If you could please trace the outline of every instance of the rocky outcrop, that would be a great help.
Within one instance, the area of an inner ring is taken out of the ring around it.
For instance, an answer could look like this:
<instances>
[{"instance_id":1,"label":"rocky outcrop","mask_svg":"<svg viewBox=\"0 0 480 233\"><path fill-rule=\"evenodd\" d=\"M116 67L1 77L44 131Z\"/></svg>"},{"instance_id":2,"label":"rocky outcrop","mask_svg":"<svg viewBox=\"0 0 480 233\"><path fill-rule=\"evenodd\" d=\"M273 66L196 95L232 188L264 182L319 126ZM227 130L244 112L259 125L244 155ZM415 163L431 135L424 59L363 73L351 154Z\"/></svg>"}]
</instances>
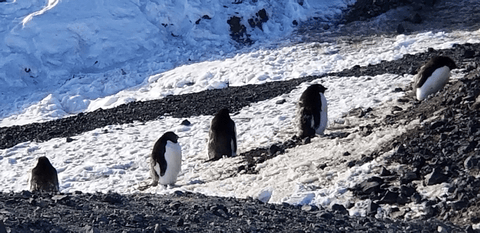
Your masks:
<instances>
[{"instance_id":1,"label":"rocky outcrop","mask_svg":"<svg viewBox=\"0 0 480 233\"><path fill-rule=\"evenodd\" d=\"M364 192L365 187L361 185L353 190L359 196L366 195L378 204L386 203L400 206L404 206L408 203L422 203L428 208L423 218L427 219L433 217L439 219L451 221L460 225L468 226L479 222L476 217L480 212L476 206L480 201L476 194L480 192L479 165L480 115L475 106L477 98L480 94L480 68L471 71L463 78L451 82L444 90L421 102L411 99L412 103L411 107L387 117L385 123L392 125L402 122L407 123L419 119L421 124L382 146L382 150L372 153L373 156L394 151L387 163L392 164L400 164L407 169L393 173L386 177L380 177L381 188L368 192ZM439 198L434 199L419 195L417 189L440 184L449 189ZM403 198L392 198L392 190L396 190L396 195L400 195L407 187L411 190L408 195L404 195ZM385 203L385 199L392 200ZM391 213L397 217L396 213Z\"/></svg>"}]
</instances>

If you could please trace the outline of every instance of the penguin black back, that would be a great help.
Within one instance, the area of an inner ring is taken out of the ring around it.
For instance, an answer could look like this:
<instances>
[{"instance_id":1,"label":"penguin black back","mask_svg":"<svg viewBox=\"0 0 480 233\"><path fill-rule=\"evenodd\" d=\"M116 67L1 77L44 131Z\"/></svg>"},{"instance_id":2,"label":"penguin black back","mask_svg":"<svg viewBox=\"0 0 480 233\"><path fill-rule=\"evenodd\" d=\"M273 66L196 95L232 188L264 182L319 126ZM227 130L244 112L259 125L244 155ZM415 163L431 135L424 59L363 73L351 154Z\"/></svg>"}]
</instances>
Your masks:
<instances>
[{"instance_id":1,"label":"penguin black back","mask_svg":"<svg viewBox=\"0 0 480 233\"><path fill-rule=\"evenodd\" d=\"M220 159L224 154L228 157L235 156L236 151L237 149L235 124L231 118L230 118L228 109L224 108L217 112L212 120L209 134L208 151L209 159L214 160Z\"/></svg>"},{"instance_id":2,"label":"penguin black back","mask_svg":"<svg viewBox=\"0 0 480 233\"><path fill-rule=\"evenodd\" d=\"M167 164L165 156L166 148L167 141L170 141L174 143L178 143L178 139L179 137L174 133L170 131L165 133L157 140L157 141L154 146L152 153L152 163L158 163L160 167L160 174L158 175L163 176L165 173L167 168Z\"/></svg>"},{"instance_id":3,"label":"penguin black back","mask_svg":"<svg viewBox=\"0 0 480 233\"><path fill-rule=\"evenodd\" d=\"M458 68L457 67L455 63L451 58L444 56L436 56L431 59L419 69L418 74L418 80L416 84L416 88L422 87L423 85L430 76L439 68L446 66L450 69L450 70Z\"/></svg>"},{"instance_id":4,"label":"penguin black back","mask_svg":"<svg viewBox=\"0 0 480 233\"><path fill-rule=\"evenodd\" d=\"M37 191L58 192L59 190L59 185L58 180L57 171L50 162L47 157L43 156L39 157L36 165L32 170L30 181L30 191Z\"/></svg>"},{"instance_id":5,"label":"penguin black back","mask_svg":"<svg viewBox=\"0 0 480 233\"><path fill-rule=\"evenodd\" d=\"M302 138L315 135L316 130L320 125L321 121L320 117L320 113L322 109L322 101L320 93L324 94L325 90L328 90L323 85L319 84L313 84L306 89L302 94L298 103L298 112L297 114L299 127L300 131L299 136ZM314 122L312 126L312 121Z\"/></svg>"}]
</instances>

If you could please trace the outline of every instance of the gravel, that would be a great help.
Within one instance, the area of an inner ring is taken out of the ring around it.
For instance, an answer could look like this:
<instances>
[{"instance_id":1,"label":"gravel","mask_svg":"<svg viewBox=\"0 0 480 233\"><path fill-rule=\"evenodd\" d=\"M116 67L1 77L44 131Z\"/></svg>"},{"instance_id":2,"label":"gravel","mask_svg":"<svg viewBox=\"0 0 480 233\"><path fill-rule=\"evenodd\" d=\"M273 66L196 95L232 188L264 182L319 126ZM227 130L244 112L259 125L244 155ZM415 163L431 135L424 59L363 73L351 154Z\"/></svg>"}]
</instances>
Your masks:
<instances>
[{"instance_id":1,"label":"gravel","mask_svg":"<svg viewBox=\"0 0 480 233\"><path fill-rule=\"evenodd\" d=\"M460 229L450 224L446 224L437 220L404 222L370 217L350 217L343 206L339 206L332 211L314 206L295 206L287 204L266 204L254 199L243 199L212 197L193 193L177 192L171 195L165 196L148 194L128 195L121 195L114 193L80 193L52 195L24 191L20 193L1 193L0 214L7 228L12 232L169 232L425 232L435 232L439 227L447 229Z\"/></svg>"},{"instance_id":2,"label":"gravel","mask_svg":"<svg viewBox=\"0 0 480 233\"><path fill-rule=\"evenodd\" d=\"M407 168L398 172L392 172L388 171L388 175L375 177L382 185L374 190L363 191L368 184L358 186L355 190L360 196L367 195L373 202L380 202L394 191L399 198L393 198L390 204L394 204L403 206L408 202L423 203L429 210L423 218L428 219L432 217L451 222L466 227L480 222L477 217L480 213L478 206L480 199L477 195L480 190L480 147L478 143L480 139L480 114L477 107L480 102L477 98L480 93L480 68L476 68L462 78L447 85L444 90L429 98L425 101L419 102L410 96L410 100L412 104L409 108L386 117L384 123L388 125L407 124L414 120L420 120L418 127L408 131L382 146L379 150L372 153L371 157L394 150L388 162L392 164L402 164ZM420 198L415 188L419 186L429 186L443 183L449 190L443 195L435 200ZM397 218L402 216L392 212ZM409 193L404 193L405 189Z\"/></svg>"}]
</instances>

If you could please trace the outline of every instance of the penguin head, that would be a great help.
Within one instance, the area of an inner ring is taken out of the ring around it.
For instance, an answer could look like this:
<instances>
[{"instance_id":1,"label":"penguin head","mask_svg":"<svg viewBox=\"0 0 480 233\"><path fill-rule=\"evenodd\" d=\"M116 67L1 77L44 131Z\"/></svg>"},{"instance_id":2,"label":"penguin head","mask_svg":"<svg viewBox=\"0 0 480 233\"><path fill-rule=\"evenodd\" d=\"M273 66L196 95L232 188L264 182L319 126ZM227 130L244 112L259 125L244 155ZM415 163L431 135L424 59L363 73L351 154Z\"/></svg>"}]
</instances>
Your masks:
<instances>
[{"instance_id":1,"label":"penguin head","mask_svg":"<svg viewBox=\"0 0 480 233\"><path fill-rule=\"evenodd\" d=\"M320 84L314 84L310 86L309 85L308 89L311 89L315 91L315 92L324 93L327 89L327 88Z\"/></svg>"},{"instance_id":2,"label":"penguin head","mask_svg":"<svg viewBox=\"0 0 480 233\"><path fill-rule=\"evenodd\" d=\"M435 56L432 60L433 62L439 64L440 68L442 66L446 66L450 68L450 70L458 68L455 63L450 57L442 56Z\"/></svg>"},{"instance_id":3,"label":"penguin head","mask_svg":"<svg viewBox=\"0 0 480 233\"><path fill-rule=\"evenodd\" d=\"M178 138L180 137L173 132L169 131L165 133L164 133L161 138L162 139L166 141L170 141L174 143L178 143Z\"/></svg>"},{"instance_id":4,"label":"penguin head","mask_svg":"<svg viewBox=\"0 0 480 233\"><path fill-rule=\"evenodd\" d=\"M227 108L223 108L219 110L215 115L216 118L221 117L222 119L227 118L227 119L230 118L229 115L229 110Z\"/></svg>"},{"instance_id":5,"label":"penguin head","mask_svg":"<svg viewBox=\"0 0 480 233\"><path fill-rule=\"evenodd\" d=\"M36 167L41 168L53 167L47 157L43 156L42 156L38 158Z\"/></svg>"}]
</instances>

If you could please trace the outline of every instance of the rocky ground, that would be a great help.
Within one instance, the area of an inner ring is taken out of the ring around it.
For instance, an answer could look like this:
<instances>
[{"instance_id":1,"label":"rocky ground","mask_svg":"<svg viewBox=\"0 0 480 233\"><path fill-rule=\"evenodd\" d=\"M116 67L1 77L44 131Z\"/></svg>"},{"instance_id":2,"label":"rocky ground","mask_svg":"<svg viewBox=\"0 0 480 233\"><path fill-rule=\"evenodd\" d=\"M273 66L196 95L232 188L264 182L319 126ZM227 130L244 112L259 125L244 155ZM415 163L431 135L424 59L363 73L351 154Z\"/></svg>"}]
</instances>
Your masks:
<instances>
[{"instance_id":1,"label":"rocky ground","mask_svg":"<svg viewBox=\"0 0 480 233\"><path fill-rule=\"evenodd\" d=\"M263 204L256 200L210 197L199 194L177 192L173 195L157 196L148 194L120 195L115 193L101 194L76 193L55 195L25 192L17 193L0 193L0 227L0 232L136 232L346 232L474 232L472 225L480 223L480 199L477 195L480 187L480 155L478 143L480 136L480 117L478 113L480 88L480 44L456 45L448 50L430 50L425 53L406 56L399 60L362 67L357 66L331 75L343 76L376 75L386 73L411 74L431 56L440 54L452 57L457 63L465 77L448 84L443 91L425 101L419 102L411 98L411 88L395 90L405 92L405 97L397 101L398 106L389 106L371 111L388 111L385 117L374 123L368 119L370 110L358 109L349 116L364 120L364 124L352 128L367 134L379 127L407 124L418 121L417 126L358 161L347 161L353 165L369 161L387 153L385 167L380 173L351 190L359 198L372 200L372 207L367 217L349 217L345 206L335 205L332 209L326 210L311 206L302 206ZM319 78L315 76L288 81L228 88L178 96L171 96L161 100L131 103L111 109L101 110L54 121L0 129L0 148L7 148L22 142L32 140L42 141L57 137L67 138L83 132L108 125L152 120L165 115L188 117L203 114L213 115L220 107L227 107L234 112L249 104L271 98L290 91L300 83ZM365 9L371 9L370 18L396 6L411 7L413 16L421 10L435 12L435 6L445 10L453 1L436 1L435 5L430 5L430 1L385 1L360 1L348 11L347 21L352 21L350 17L365 17ZM256 165L281 153L287 149L310 141L293 138L287 141L242 153L248 165L237 169L253 173ZM443 196L433 200L422 199L417 187L435 185L444 182L449 188ZM408 220L409 203L424 204L426 214L414 220ZM386 219L375 218L377 206L387 204L393 206ZM470 23L458 23L448 9L442 22L450 20L453 24L471 28L476 26ZM421 16L424 21L424 27L429 28L428 20L436 21L441 14L433 13ZM411 17L402 24L410 30L416 30L423 24L413 22ZM326 29L310 28L311 34L305 37L312 41L318 32ZM470 9L474 15L480 6L473 4ZM389 169L394 165L406 168L402 170ZM346 136L340 134L326 137L339 137ZM396 27L391 33L398 33Z\"/></svg>"},{"instance_id":2,"label":"rocky ground","mask_svg":"<svg viewBox=\"0 0 480 233\"><path fill-rule=\"evenodd\" d=\"M362 199L368 198L377 204L387 204L395 206L389 216L402 219L409 210L406 206L410 203L422 204L426 210L423 219L435 218L452 222L468 228L473 224L480 224L478 204L480 199L477 195L480 188L480 181L478 177L480 169L480 157L478 143L480 136L480 116L477 111L480 101L477 97L480 93L480 69L477 68L467 73L465 77L447 85L443 91L422 102L416 101L408 95L399 101L409 101L411 105L403 110L397 106L397 111L386 117L380 125L391 125L408 124L414 121L418 121L418 126L394 139L366 157L372 160L385 153L394 152L388 155L386 166L403 168L394 172L384 168L381 173L352 189L356 196ZM422 187L431 186L441 184L449 190L437 198L431 199L423 199L418 191ZM365 127L373 129L378 126L368 125Z\"/></svg>"},{"instance_id":3,"label":"rocky ground","mask_svg":"<svg viewBox=\"0 0 480 233\"><path fill-rule=\"evenodd\" d=\"M349 217L340 205L335 211L320 209L313 206L301 206L265 204L253 199L237 199L231 198L209 197L199 194L178 192L168 196L161 196L148 194L134 195L121 195L113 193L103 194L99 193L93 194L74 193L57 195L32 193L25 191L21 193L1 194L0 211L9 232L353 232L433 232L439 230L460 230L460 228L436 220L403 222L386 219L378 219L371 217ZM0 232L4 232L1 225Z\"/></svg>"}]
</instances>

